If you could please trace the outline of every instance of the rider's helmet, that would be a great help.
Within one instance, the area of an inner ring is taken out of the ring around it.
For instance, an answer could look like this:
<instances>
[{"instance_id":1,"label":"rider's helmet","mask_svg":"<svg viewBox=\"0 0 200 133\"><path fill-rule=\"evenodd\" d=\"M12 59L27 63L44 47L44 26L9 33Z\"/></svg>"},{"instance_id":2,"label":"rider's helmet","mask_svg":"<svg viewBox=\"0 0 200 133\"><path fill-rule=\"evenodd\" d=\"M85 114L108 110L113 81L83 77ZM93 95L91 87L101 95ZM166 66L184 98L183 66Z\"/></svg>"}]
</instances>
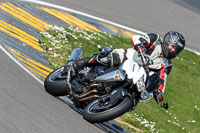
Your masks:
<instances>
[{"instance_id":1,"label":"rider's helmet","mask_svg":"<svg viewBox=\"0 0 200 133\"><path fill-rule=\"evenodd\" d=\"M185 45L185 40L182 34L179 33L175 31L170 31L168 32L164 35L164 37L163 42L161 44L164 56L169 59L171 59L175 57L184 49ZM169 48L172 47L176 50L173 51Z\"/></svg>"}]
</instances>

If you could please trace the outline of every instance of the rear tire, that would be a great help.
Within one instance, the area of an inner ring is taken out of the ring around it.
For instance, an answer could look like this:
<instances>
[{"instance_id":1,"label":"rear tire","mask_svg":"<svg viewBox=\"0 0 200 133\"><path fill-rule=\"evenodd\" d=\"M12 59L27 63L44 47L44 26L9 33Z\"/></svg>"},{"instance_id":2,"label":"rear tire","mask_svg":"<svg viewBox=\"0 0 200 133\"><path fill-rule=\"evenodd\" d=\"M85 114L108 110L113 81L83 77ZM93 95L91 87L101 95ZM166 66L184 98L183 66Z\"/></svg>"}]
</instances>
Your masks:
<instances>
[{"instance_id":1,"label":"rear tire","mask_svg":"<svg viewBox=\"0 0 200 133\"><path fill-rule=\"evenodd\" d=\"M54 96L63 96L68 94L67 91L68 87L67 82L65 77L64 79L61 75L61 71L62 72L64 67L61 67L57 69L50 73L46 78L44 82L44 87L47 92Z\"/></svg>"},{"instance_id":2,"label":"rear tire","mask_svg":"<svg viewBox=\"0 0 200 133\"><path fill-rule=\"evenodd\" d=\"M98 123L108 121L118 117L122 115L128 111L132 108L133 104L132 100L129 97L125 97L118 105L111 108L107 110L101 112L97 112L93 111L93 108L100 105L97 104L99 104L98 100L96 100L89 104L89 105L85 107L83 115L83 118L92 123Z\"/></svg>"}]
</instances>

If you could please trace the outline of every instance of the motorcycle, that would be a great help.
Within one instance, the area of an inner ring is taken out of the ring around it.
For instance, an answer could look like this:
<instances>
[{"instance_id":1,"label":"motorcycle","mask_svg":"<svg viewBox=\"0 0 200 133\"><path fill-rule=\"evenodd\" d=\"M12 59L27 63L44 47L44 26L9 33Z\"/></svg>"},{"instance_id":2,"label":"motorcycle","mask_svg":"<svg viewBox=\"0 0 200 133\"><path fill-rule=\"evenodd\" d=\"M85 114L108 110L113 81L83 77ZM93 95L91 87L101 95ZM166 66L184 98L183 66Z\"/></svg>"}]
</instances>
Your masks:
<instances>
[{"instance_id":1,"label":"motorcycle","mask_svg":"<svg viewBox=\"0 0 200 133\"><path fill-rule=\"evenodd\" d=\"M85 67L77 73L75 73L72 66L75 60L80 58L82 54L82 49L74 49L68 62L66 66L63 66L55 70L47 76L44 82L44 86L47 92L54 96L67 96L73 103L77 108L83 109L83 118L92 123L98 123L108 121L120 116L129 111L134 110L137 106L139 101L140 102L148 101L154 97L154 93L155 89L159 84L159 78L156 74L150 75L148 67L152 62L146 54L141 50L142 44L138 46L142 64L138 64L132 60L128 59L118 66L109 67L105 66ZM99 47L100 54L103 54L112 50L108 47L103 48ZM166 101L162 106L157 98L158 105L167 109L169 104Z\"/></svg>"}]
</instances>

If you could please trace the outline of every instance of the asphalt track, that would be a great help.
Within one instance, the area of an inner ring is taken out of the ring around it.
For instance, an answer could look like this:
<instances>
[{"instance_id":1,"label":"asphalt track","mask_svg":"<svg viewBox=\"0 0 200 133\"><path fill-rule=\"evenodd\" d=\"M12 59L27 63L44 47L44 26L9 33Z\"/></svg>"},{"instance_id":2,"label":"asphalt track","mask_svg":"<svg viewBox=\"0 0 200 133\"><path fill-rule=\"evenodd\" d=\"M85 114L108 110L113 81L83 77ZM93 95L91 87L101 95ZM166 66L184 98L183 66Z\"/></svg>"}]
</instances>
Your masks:
<instances>
[{"instance_id":1,"label":"asphalt track","mask_svg":"<svg viewBox=\"0 0 200 133\"><path fill-rule=\"evenodd\" d=\"M200 18L200 13L196 11L192 10L192 8L180 0L122 0L66 0L42 0L44 1L52 3L59 5L79 11L86 13L108 20L139 30L146 32L146 33L153 32L159 33L162 36L170 30L175 30L181 32L185 37L188 49L189 48L200 52L200 47L199 43L200 41L199 34L200 24L199 26Z\"/></svg>"},{"instance_id":2,"label":"asphalt track","mask_svg":"<svg viewBox=\"0 0 200 133\"><path fill-rule=\"evenodd\" d=\"M2 51L0 51L0 91L1 91L0 96L0 132L5 133L36 133L53 133L57 132L59 133L63 132L68 133L77 133L81 132L86 133L103 132L100 130L82 119L83 118L64 103L51 96L45 92L43 86L14 62ZM70 0L44 0L46 1L60 5L80 11L99 17L133 28L146 32L156 32L162 35L169 30L173 29L181 32L185 35L187 43L187 47L196 50L200 51L198 33L200 28L199 21L200 21L200 17L198 13L193 11L178 3L181 0L175 1L177 2L171 0L165 1L156 0L152 1L145 0L141 1L133 0L122 0L124 1L116 0L87 0L83 1L79 0L74 1Z\"/></svg>"},{"instance_id":3,"label":"asphalt track","mask_svg":"<svg viewBox=\"0 0 200 133\"><path fill-rule=\"evenodd\" d=\"M44 57L40 51L35 49L27 45L22 43L28 36L33 35L38 38L38 34L40 29L35 25L41 24L38 19L36 24L32 23L38 30L32 28L30 25L26 25L26 23L20 21L15 17L11 16L5 12L1 10L0 21L1 34L0 39L0 93L0 98L1 102L0 107L0 132L5 133L25 133L30 132L53 133L57 132L59 133L63 132L68 133L80 133L78 132L91 133L96 132L98 133L103 132L102 130L84 120L81 115L75 111L70 107L64 103L52 96L45 92L44 88L42 84L44 78L40 79L30 72L24 65L19 63L19 59L25 58L22 60L31 66L35 63L39 66L38 69L45 70L43 65L47 65L42 58ZM17 61L16 56L8 49L14 47L16 49L20 47L23 52L19 53L15 53L19 57ZM31 65L30 62L27 62L32 55L39 55L35 57L43 64L33 61ZM103 123L104 127L108 127L113 124L116 126L117 125L111 122L109 126L108 123ZM10 10L5 11L11 11L18 12L21 16L25 11L20 13L13 8ZM10 25L1 19L3 19L17 26L15 27ZM63 23L57 19L53 18L56 24ZM17 28L18 27L26 29L25 31L30 33L28 34ZM118 130L122 131L124 130L117 126L114 131ZM5 32L11 35L15 34L15 38L4 33ZM26 43L28 44L34 40L29 39ZM28 6L28 9L34 9L34 6ZM29 58L21 55L22 53L29 56ZM47 18L49 23L52 19ZM37 13L38 10L34 10L33 12ZM2 7L2 2L1 4L1 9L6 9ZM8 25L7 29L3 29ZM26 4L21 5L26 7ZM19 41L20 37L22 42ZM8 29L12 31L8 32ZM15 6L16 9L20 9L18 8ZM16 36L18 34L21 36ZM28 15L28 12L25 13ZM25 16L22 18L26 18ZM35 20L38 18L34 18Z\"/></svg>"},{"instance_id":4,"label":"asphalt track","mask_svg":"<svg viewBox=\"0 0 200 133\"><path fill-rule=\"evenodd\" d=\"M2 51L0 51L0 70L1 68L0 77L0 83L1 81L0 90L0 102L1 100L0 107L0 132L3 133L63 133L95 133L93 132L99 133L104 132L99 129L91 124L87 122L76 112L64 103L48 94L44 91L44 87L37 81L20 67L13 61Z\"/></svg>"}]
</instances>

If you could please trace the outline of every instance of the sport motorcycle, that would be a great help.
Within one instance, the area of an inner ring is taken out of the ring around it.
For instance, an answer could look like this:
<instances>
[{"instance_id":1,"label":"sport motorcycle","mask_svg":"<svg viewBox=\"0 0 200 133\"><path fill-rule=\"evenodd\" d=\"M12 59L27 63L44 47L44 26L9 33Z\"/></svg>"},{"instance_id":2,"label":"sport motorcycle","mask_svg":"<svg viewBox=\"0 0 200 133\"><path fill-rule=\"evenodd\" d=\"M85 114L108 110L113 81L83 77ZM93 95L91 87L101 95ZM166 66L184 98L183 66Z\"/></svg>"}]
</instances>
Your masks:
<instances>
[{"instance_id":1,"label":"sport motorcycle","mask_svg":"<svg viewBox=\"0 0 200 133\"><path fill-rule=\"evenodd\" d=\"M60 67L49 74L45 79L44 84L45 90L49 93L54 96L66 96L73 102L74 106L83 110L83 118L92 123L98 123L108 121L116 118L120 116L129 111L134 110L137 106L139 102L143 102L148 101L154 97L155 99L155 95L154 93L160 82L158 75L154 74L150 74L148 67L152 62L146 54L142 50L142 44L138 46L139 50L139 54L141 58L141 64L139 64L133 60L129 59L126 60L121 64L117 66L107 67L108 66L85 67L78 72L75 72L73 68L73 64L75 60L81 58L82 50L78 48L74 49L67 64L64 66ZM100 54L104 54L112 50L108 47L103 47L105 48L98 47ZM162 106L157 98L156 101L160 107L168 108L168 103L164 102Z\"/></svg>"}]
</instances>

